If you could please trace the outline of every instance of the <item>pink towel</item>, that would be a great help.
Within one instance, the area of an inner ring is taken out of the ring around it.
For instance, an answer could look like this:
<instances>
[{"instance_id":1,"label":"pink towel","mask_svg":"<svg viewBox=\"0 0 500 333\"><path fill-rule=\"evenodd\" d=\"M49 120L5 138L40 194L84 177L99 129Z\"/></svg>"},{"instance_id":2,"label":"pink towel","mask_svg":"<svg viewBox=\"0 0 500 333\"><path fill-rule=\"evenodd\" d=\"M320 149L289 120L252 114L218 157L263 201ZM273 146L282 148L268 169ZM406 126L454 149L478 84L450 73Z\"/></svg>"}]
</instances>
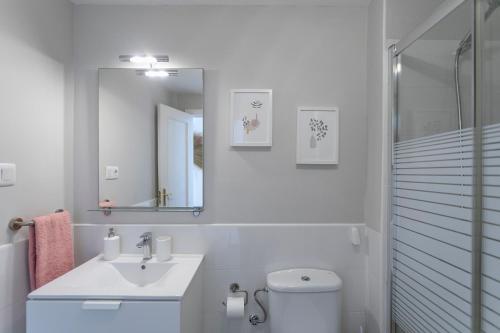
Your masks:
<instances>
[{"instance_id":1,"label":"pink towel","mask_svg":"<svg viewBox=\"0 0 500 333\"><path fill-rule=\"evenodd\" d=\"M41 216L34 219L34 226L31 226L29 232L29 249L28 256L31 290L35 290L69 271L74 268L73 232L72 234L71 215L66 211L62 212L56 213L45 216Z\"/></svg>"}]
</instances>

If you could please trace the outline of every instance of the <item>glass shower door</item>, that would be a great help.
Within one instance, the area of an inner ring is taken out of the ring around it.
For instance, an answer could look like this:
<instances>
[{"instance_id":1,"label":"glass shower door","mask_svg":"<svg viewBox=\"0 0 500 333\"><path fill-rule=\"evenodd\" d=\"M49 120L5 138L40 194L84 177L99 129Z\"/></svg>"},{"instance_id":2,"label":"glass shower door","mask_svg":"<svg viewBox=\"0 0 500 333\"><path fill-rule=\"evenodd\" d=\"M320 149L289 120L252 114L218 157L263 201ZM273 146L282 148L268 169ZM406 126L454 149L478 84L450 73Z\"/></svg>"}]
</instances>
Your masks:
<instances>
[{"instance_id":1,"label":"glass shower door","mask_svg":"<svg viewBox=\"0 0 500 333\"><path fill-rule=\"evenodd\" d=\"M482 257L482 306L481 310L482 324L482 331L487 333L500 332L500 9L496 10L500 5L500 1L488 1L481 1L480 14L480 35L479 56L481 72L479 77L481 84L481 120L483 127L482 145L483 149L483 173L482 214L483 228Z\"/></svg>"},{"instance_id":2,"label":"glass shower door","mask_svg":"<svg viewBox=\"0 0 500 333\"><path fill-rule=\"evenodd\" d=\"M394 62L396 97L393 160L392 213L392 272L391 277L392 319L403 332L473 332L476 326L474 313L475 295L474 290L479 275L474 268L477 261L475 238L475 182L477 158L474 118L473 14L474 6L473 1L466 1L405 49L397 52Z\"/></svg>"},{"instance_id":3,"label":"glass shower door","mask_svg":"<svg viewBox=\"0 0 500 333\"><path fill-rule=\"evenodd\" d=\"M396 45L393 56L394 124L391 240L391 316L397 332L473 332L500 333L500 0L448 0L436 11L445 14L430 19L415 31L411 41L404 40Z\"/></svg>"}]
</instances>

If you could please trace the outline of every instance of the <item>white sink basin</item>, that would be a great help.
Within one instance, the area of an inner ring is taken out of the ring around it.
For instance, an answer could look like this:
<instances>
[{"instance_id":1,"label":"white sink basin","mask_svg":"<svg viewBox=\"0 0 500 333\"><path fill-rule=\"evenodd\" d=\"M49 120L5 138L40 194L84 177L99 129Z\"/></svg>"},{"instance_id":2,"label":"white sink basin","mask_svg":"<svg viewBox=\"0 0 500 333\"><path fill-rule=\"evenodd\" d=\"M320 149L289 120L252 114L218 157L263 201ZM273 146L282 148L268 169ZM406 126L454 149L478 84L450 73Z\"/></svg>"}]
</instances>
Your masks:
<instances>
[{"instance_id":1,"label":"white sink basin","mask_svg":"<svg viewBox=\"0 0 500 333\"><path fill-rule=\"evenodd\" d=\"M129 282L138 286L145 286L157 282L163 278L167 272L177 264L166 262L159 262L155 259L137 262L135 259L131 261L129 257L121 257L109 263L111 265L121 274L121 276Z\"/></svg>"},{"instance_id":2,"label":"white sink basin","mask_svg":"<svg viewBox=\"0 0 500 333\"><path fill-rule=\"evenodd\" d=\"M46 285L34 291L28 295L28 299L144 299L167 300L178 300L182 298L199 268L203 259L204 255L174 255L171 260L163 262L157 261L156 257L144 262L141 255L123 255L112 261L104 261L100 255Z\"/></svg>"}]
</instances>

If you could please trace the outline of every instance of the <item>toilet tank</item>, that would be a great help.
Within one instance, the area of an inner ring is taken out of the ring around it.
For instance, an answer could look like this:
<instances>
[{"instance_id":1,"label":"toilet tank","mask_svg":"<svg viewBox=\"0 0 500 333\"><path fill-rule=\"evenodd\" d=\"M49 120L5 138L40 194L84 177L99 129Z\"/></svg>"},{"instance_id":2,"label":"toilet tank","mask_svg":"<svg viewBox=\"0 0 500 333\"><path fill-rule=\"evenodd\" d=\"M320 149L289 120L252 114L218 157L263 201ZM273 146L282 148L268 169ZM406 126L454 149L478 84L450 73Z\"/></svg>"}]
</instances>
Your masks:
<instances>
[{"instance_id":1,"label":"toilet tank","mask_svg":"<svg viewBox=\"0 0 500 333\"><path fill-rule=\"evenodd\" d=\"M270 273L267 277L267 284L269 291L269 309L271 333L341 333L341 293L342 281L334 272L325 270L311 269L290 269Z\"/></svg>"}]
</instances>

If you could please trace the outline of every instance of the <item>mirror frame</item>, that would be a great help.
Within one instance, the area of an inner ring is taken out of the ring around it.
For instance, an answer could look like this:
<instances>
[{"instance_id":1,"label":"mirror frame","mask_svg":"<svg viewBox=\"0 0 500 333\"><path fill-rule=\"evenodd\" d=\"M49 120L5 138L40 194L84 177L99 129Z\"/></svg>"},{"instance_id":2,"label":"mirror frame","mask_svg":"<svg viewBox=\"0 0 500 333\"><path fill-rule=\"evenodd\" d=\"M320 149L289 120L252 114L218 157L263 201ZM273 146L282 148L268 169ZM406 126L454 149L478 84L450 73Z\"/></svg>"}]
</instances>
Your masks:
<instances>
[{"instance_id":1,"label":"mirror frame","mask_svg":"<svg viewBox=\"0 0 500 333\"><path fill-rule=\"evenodd\" d=\"M97 104L96 108L97 112L97 161L96 165L97 169L97 208L88 210L91 211L103 212L106 216L111 214L113 211L118 212L192 212L193 216L198 217L205 209L205 195L206 177L205 168L203 170L202 189L203 205L200 207L132 207L120 206L108 208L103 208L99 207L100 195L100 149L99 144L100 128L99 115L100 81L101 70L131 70L135 71L145 69L150 69L147 67L143 68L137 67L100 67L96 70L98 75L97 82ZM201 75L203 87L203 99L202 103L203 113L203 143L202 150L204 165L205 166L205 132L206 134L205 127L206 123L205 118L205 91L205 68L185 68L179 67L171 68L163 67L157 69L201 70Z\"/></svg>"}]
</instances>

